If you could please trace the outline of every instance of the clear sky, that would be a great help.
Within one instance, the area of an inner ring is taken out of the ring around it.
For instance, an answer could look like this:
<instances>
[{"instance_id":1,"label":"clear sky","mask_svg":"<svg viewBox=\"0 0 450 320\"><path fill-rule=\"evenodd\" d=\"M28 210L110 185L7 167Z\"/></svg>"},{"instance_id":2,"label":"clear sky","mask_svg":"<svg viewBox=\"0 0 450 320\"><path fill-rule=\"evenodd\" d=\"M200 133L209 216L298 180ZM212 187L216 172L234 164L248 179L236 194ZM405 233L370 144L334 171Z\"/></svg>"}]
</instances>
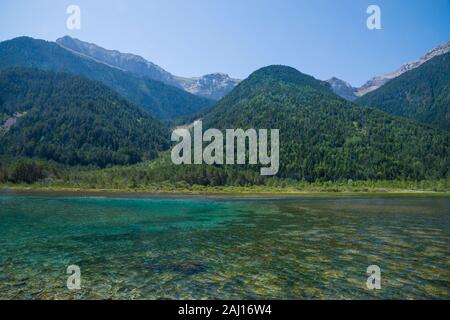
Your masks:
<instances>
[{"instance_id":1,"label":"clear sky","mask_svg":"<svg viewBox=\"0 0 450 320\"><path fill-rule=\"evenodd\" d=\"M0 0L0 41L24 35L53 41L66 34L111 49L138 54L159 65L174 74L182 76L197 76L213 72L224 72L238 78L244 78L258 68L272 64L289 65L323 80L336 76L358 86L372 76L391 71L406 62L416 59L433 47L450 40L450 0L219 0L33 0ZM66 9L71 3L81 7L81 30L68 30L66 26ZM368 30L366 9L371 3L381 6L382 30Z\"/></svg>"}]
</instances>

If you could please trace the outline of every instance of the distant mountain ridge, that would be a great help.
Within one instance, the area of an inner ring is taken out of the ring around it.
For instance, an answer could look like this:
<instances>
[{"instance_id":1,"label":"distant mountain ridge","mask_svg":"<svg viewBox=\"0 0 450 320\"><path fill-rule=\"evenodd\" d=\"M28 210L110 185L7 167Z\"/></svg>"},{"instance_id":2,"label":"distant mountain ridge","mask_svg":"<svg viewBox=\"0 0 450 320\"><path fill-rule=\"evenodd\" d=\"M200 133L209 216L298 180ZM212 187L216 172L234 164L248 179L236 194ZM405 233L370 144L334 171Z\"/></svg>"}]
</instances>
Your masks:
<instances>
[{"instance_id":1,"label":"distant mountain ridge","mask_svg":"<svg viewBox=\"0 0 450 320\"><path fill-rule=\"evenodd\" d=\"M19 66L24 67L31 67L46 70L69 73L82 76L92 80L97 80L112 88L121 95L140 107L156 118L167 121L196 112L212 104L211 100L191 94L183 90L152 79L134 74L98 61L86 56L67 49L53 42L35 39L28 37L20 37L10 40L0 42L0 69Z\"/></svg>"},{"instance_id":2,"label":"distant mountain ridge","mask_svg":"<svg viewBox=\"0 0 450 320\"><path fill-rule=\"evenodd\" d=\"M347 82L343 80L339 79L335 77L330 78L332 79L327 80L335 94L349 101L353 101L357 99L356 93L357 89L352 86Z\"/></svg>"},{"instance_id":3,"label":"distant mountain ridge","mask_svg":"<svg viewBox=\"0 0 450 320\"><path fill-rule=\"evenodd\" d=\"M79 53L103 63L107 64L138 75L147 77L153 80L160 81L164 83L184 90L190 93L213 100L218 100L230 92L240 81L236 79L233 79L226 74L222 73L215 73L196 78L188 78L175 76L154 63L147 60L140 56L128 53L122 53L116 50L109 50L92 43L85 42L68 36L65 36L56 40L58 44L65 48Z\"/></svg>"},{"instance_id":4,"label":"distant mountain ridge","mask_svg":"<svg viewBox=\"0 0 450 320\"><path fill-rule=\"evenodd\" d=\"M127 53L122 53L118 51L105 49L95 44L82 41L68 36L65 36L56 40L57 43L65 48L84 55L106 64L131 72L135 74L144 76L184 90L192 94L214 100L219 100L229 93L241 80L232 78L228 75L224 73L214 73L195 78L189 78L176 76L165 70L154 63L147 60L140 56ZM450 41L433 49L417 60L403 65L395 71L384 75L376 76L371 79L359 88L353 87L346 81L333 77L327 81L331 86L334 92L338 95L349 101L353 101L362 96L379 88L391 80L401 75L406 72L414 69L433 58L440 55L450 52Z\"/></svg>"},{"instance_id":5,"label":"distant mountain ridge","mask_svg":"<svg viewBox=\"0 0 450 320\"><path fill-rule=\"evenodd\" d=\"M146 60L140 56L128 53L122 53L116 50L111 50L105 49L95 44L82 41L68 36L65 36L56 40L58 44L65 48L94 59L98 61L121 69L125 71L129 71L135 74L145 76L157 81L159 81L174 86L178 86L178 82L174 78L174 76L155 64Z\"/></svg>"},{"instance_id":6,"label":"distant mountain ridge","mask_svg":"<svg viewBox=\"0 0 450 320\"><path fill-rule=\"evenodd\" d=\"M328 80L334 91L338 95L350 101L353 101L381 87L391 80L396 78L405 73L419 67L433 58L450 52L450 41L431 50L417 60L403 65L393 72L387 74L376 76L369 80L362 86L358 88L352 86L343 80L334 77Z\"/></svg>"},{"instance_id":7,"label":"distant mountain ridge","mask_svg":"<svg viewBox=\"0 0 450 320\"><path fill-rule=\"evenodd\" d=\"M209 98L215 100L219 100L225 96L234 89L234 88L241 80L231 78L228 74L220 73L214 73L212 74L205 75L199 78L183 78L177 77L178 80L183 89L193 94Z\"/></svg>"},{"instance_id":8,"label":"distant mountain ridge","mask_svg":"<svg viewBox=\"0 0 450 320\"><path fill-rule=\"evenodd\" d=\"M360 97L379 88L385 84L389 81L405 73L418 67L437 56L450 52L450 41L437 47L428 52L419 59L415 61L405 64L401 66L396 70L392 72L387 74L374 77L357 90L356 95Z\"/></svg>"}]
</instances>

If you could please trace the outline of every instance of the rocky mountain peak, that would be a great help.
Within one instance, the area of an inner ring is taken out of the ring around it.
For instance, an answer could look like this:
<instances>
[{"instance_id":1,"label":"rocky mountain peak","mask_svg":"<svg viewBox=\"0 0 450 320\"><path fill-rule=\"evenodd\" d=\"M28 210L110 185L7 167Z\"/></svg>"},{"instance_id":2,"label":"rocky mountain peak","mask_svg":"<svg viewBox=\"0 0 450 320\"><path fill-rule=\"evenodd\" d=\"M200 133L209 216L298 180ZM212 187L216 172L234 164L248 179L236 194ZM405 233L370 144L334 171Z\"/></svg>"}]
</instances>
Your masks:
<instances>
[{"instance_id":1,"label":"rocky mountain peak","mask_svg":"<svg viewBox=\"0 0 450 320\"><path fill-rule=\"evenodd\" d=\"M331 85L332 90L338 95L347 100L352 101L356 100L357 96L355 94L357 90L357 89L353 87L347 82L338 78L334 77L332 77L332 78L326 81L327 82Z\"/></svg>"},{"instance_id":2,"label":"rocky mountain peak","mask_svg":"<svg viewBox=\"0 0 450 320\"><path fill-rule=\"evenodd\" d=\"M193 94L198 95L216 100L220 99L230 92L241 80L231 78L228 74L222 73L212 73L196 78L179 78L179 80L185 90Z\"/></svg>"},{"instance_id":3,"label":"rocky mountain peak","mask_svg":"<svg viewBox=\"0 0 450 320\"><path fill-rule=\"evenodd\" d=\"M55 40L60 46L73 52L77 53L113 67L117 68L167 84L184 90L197 95L211 99L218 100L231 91L240 80L230 78L226 73L216 73L210 74L197 78L185 78L175 76L154 63L149 61L138 55L127 53L123 53L116 50L109 50L92 43L86 42L67 36Z\"/></svg>"},{"instance_id":4,"label":"rocky mountain peak","mask_svg":"<svg viewBox=\"0 0 450 320\"><path fill-rule=\"evenodd\" d=\"M379 88L389 81L403 74L420 66L431 59L437 56L450 52L450 41L431 50L417 60L403 65L396 70L390 73L384 75L376 76L371 79L360 88L357 90L356 95L360 97Z\"/></svg>"}]
</instances>

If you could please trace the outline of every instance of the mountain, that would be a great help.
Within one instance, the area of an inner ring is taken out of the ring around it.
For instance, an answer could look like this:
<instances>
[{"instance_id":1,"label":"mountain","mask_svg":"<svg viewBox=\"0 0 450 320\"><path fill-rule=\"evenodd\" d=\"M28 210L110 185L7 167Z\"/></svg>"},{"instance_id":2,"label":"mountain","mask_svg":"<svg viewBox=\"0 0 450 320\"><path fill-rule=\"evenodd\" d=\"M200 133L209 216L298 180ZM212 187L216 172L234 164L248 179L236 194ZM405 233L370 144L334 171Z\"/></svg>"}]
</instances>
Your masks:
<instances>
[{"instance_id":1,"label":"mountain","mask_svg":"<svg viewBox=\"0 0 450 320\"><path fill-rule=\"evenodd\" d=\"M201 96L215 100L219 100L223 97L227 95L238 84L240 80L229 77L229 75L222 73L214 73L212 74L205 75L199 78L183 78L179 77L177 78L179 82L183 89L193 94Z\"/></svg>"},{"instance_id":2,"label":"mountain","mask_svg":"<svg viewBox=\"0 0 450 320\"><path fill-rule=\"evenodd\" d=\"M356 95L357 88L352 87L349 83L335 77L332 77L332 78L326 81L330 84L332 89L334 93L343 98L349 101L353 101L357 99L358 98Z\"/></svg>"},{"instance_id":3,"label":"mountain","mask_svg":"<svg viewBox=\"0 0 450 320\"><path fill-rule=\"evenodd\" d=\"M378 108L386 112L415 120L434 127L450 131L450 52L445 54L436 56L432 59L390 81L380 88L365 95L356 101L360 105L374 107Z\"/></svg>"},{"instance_id":4,"label":"mountain","mask_svg":"<svg viewBox=\"0 0 450 320\"><path fill-rule=\"evenodd\" d=\"M334 77L326 81L332 86L334 93L349 101L353 101L383 86L391 80L396 78L409 71L416 69L433 58L450 52L450 41L445 44L438 46L427 53L418 60L410 63L405 64L395 71L384 75L374 77L368 81L362 86L358 88L353 87L348 83L343 80Z\"/></svg>"},{"instance_id":5,"label":"mountain","mask_svg":"<svg viewBox=\"0 0 450 320\"><path fill-rule=\"evenodd\" d=\"M140 109L121 97L114 91L99 82L72 75L28 68L13 68L0 71L0 150L2 154L50 159L62 163L73 165L96 165L102 167L112 164L129 164L156 157L159 151L169 148L168 139L170 135L167 128Z\"/></svg>"},{"instance_id":6,"label":"mountain","mask_svg":"<svg viewBox=\"0 0 450 320\"><path fill-rule=\"evenodd\" d=\"M118 51L105 49L97 45L66 36L55 40L58 44L67 49L106 64L134 74L147 77L153 80L160 81L164 83L184 90L195 95L215 100L218 100L230 92L237 84L239 80L230 78L227 74L217 73L207 75L197 78L190 78L178 77L173 75L157 65L144 59L143 57L137 55L126 53L122 53Z\"/></svg>"},{"instance_id":7,"label":"mountain","mask_svg":"<svg viewBox=\"0 0 450 320\"><path fill-rule=\"evenodd\" d=\"M69 36L65 36L56 40L56 42L61 46L72 51L94 59L102 63L139 75L174 86L179 87L178 82L173 75L166 71L162 68L155 64L146 60L140 56L128 53L122 53L118 51L105 49L95 44L82 41Z\"/></svg>"},{"instance_id":8,"label":"mountain","mask_svg":"<svg viewBox=\"0 0 450 320\"><path fill-rule=\"evenodd\" d=\"M94 80L100 81L115 90L121 95L142 108L150 114L159 119L168 120L193 113L211 104L210 100L193 95L182 90L148 78L136 75L131 73L95 60L68 50L53 42L38 40L27 37L20 37L0 43L0 69L16 66L32 67L45 70L67 72Z\"/></svg>"},{"instance_id":9,"label":"mountain","mask_svg":"<svg viewBox=\"0 0 450 320\"><path fill-rule=\"evenodd\" d=\"M328 83L319 81L292 68L283 66L269 66L256 71L247 79L241 82L232 92L203 114L203 127L223 129L231 128L280 129L280 170L278 176L283 177L311 181L366 180L375 179L412 179L416 180L447 177L450 168L449 147L449 134L386 113L376 109L360 107L339 97L333 93Z\"/></svg>"},{"instance_id":10,"label":"mountain","mask_svg":"<svg viewBox=\"0 0 450 320\"><path fill-rule=\"evenodd\" d=\"M419 60L405 64L395 71L384 75L374 77L357 90L356 95L360 97L379 88L391 80L409 71L419 67L423 64L437 56L445 54L450 52L450 41L433 49L420 58Z\"/></svg>"}]
</instances>

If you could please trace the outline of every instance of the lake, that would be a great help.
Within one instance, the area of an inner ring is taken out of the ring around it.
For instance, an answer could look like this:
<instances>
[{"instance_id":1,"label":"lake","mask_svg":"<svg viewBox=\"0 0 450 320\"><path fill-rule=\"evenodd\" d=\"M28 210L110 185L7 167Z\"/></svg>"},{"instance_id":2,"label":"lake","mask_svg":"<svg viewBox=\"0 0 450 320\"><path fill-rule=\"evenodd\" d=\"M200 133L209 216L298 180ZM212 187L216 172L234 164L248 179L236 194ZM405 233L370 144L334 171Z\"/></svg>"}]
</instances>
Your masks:
<instances>
[{"instance_id":1,"label":"lake","mask_svg":"<svg viewBox=\"0 0 450 320\"><path fill-rule=\"evenodd\" d=\"M359 196L245 197L167 196L86 196L1 193L0 201L0 299L354 299L450 299L450 197L424 196ZM381 268L381 290L367 290L367 267L374 264ZM78 265L81 271L81 290L69 290L66 285L68 265Z\"/></svg>"}]
</instances>

